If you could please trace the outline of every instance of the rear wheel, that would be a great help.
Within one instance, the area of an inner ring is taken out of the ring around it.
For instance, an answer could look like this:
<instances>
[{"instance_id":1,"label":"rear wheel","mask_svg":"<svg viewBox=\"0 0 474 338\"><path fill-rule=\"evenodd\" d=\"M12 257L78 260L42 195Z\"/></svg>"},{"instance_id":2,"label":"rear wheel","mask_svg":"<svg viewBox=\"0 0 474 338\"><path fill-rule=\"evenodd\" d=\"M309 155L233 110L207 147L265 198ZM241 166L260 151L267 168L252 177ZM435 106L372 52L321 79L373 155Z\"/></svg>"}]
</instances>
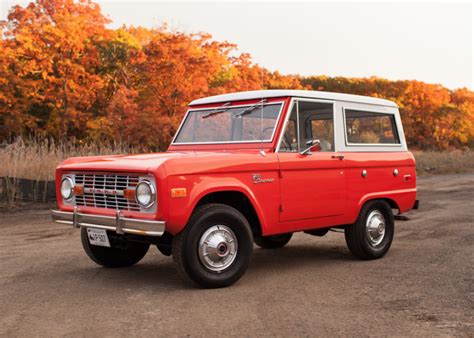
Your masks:
<instances>
[{"instance_id":1,"label":"rear wheel","mask_svg":"<svg viewBox=\"0 0 474 338\"><path fill-rule=\"evenodd\" d=\"M348 225L345 229L345 237L348 247L353 254L357 257L364 260L380 258L384 256L391 246L394 234L394 217L391 208L388 203L382 200L368 201L362 209L356 222L352 225Z\"/></svg>"},{"instance_id":2,"label":"rear wheel","mask_svg":"<svg viewBox=\"0 0 474 338\"><path fill-rule=\"evenodd\" d=\"M292 237L293 233L286 233L288 234L284 234L269 236L259 236L254 238L254 240L255 244L262 248L267 249L275 249L280 248L284 246L289 242Z\"/></svg>"},{"instance_id":3,"label":"rear wheel","mask_svg":"<svg viewBox=\"0 0 474 338\"><path fill-rule=\"evenodd\" d=\"M179 274L185 279L205 288L214 288L225 287L233 284L245 273L250 261L253 249L253 238L248 221L240 212L229 206L221 204L209 204L200 207L196 210L183 231L174 238L172 244L172 255Z\"/></svg>"},{"instance_id":4,"label":"rear wheel","mask_svg":"<svg viewBox=\"0 0 474 338\"><path fill-rule=\"evenodd\" d=\"M115 243L111 241L111 247L106 247L91 245L88 238L87 229L83 227L81 230L81 240L84 250L91 260L92 260L96 263L105 267L110 267L114 268L131 266L139 262L146 254L149 248L149 244L134 242L125 240L125 239Z\"/></svg>"}]
</instances>

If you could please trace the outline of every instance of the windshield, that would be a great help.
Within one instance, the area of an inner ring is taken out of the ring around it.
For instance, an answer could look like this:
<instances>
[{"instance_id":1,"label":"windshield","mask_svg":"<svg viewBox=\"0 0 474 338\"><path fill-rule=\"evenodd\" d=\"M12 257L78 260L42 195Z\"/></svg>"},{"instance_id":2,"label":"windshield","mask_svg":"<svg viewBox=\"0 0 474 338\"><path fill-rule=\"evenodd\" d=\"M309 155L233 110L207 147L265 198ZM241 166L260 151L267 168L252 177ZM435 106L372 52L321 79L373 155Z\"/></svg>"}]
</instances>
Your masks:
<instances>
[{"instance_id":1,"label":"windshield","mask_svg":"<svg viewBox=\"0 0 474 338\"><path fill-rule=\"evenodd\" d=\"M277 122L281 111L282 103L253 104L233 107L228 105L216 108L193 110L189 111L174 141L174 144L187 143L220 143L239 142L272 141Z\"/></svg>"}]
</instances>

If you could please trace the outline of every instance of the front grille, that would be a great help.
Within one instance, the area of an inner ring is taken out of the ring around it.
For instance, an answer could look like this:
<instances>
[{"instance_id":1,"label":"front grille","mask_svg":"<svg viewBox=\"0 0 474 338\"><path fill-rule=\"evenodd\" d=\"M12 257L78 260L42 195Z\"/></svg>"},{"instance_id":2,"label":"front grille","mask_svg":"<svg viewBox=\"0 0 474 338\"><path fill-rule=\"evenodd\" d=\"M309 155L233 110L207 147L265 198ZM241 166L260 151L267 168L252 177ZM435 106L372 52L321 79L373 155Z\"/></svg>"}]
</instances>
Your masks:
<instances>
[{"instance_id":1,"label":"front grille","mask_svg":"<svg viewBox=\"0 0 474 338\"><path fill-rule=\"evenodd\" d=\"M129 200L123 196L123 191L126 189L135 189L135 188L139 181L139 175L133 174L117 174L109 173L105 174L87 173L75 173L75 184L83 186L84 190L83 195L76 195L75 200L77 206L84 206L111 209L119 210L140 211L140 207L135 200Z\"/></svg>"}]
</instances>

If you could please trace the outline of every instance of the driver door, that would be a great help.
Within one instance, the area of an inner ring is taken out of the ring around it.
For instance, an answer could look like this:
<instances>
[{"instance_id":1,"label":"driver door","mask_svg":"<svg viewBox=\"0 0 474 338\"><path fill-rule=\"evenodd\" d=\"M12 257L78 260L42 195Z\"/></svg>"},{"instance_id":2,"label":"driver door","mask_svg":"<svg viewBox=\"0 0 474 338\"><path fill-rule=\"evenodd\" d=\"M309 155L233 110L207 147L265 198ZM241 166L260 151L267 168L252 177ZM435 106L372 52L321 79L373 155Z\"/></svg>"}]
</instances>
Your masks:
<instances>
[{"instance_id":1,"label":"driver door","mask_svg":"<svg viewBox=\"0 0 474 338\"><path fill-rule=\"evenodd\" d=\"M345 206L345 192L344 161L342 156L335 152L334 137L334 114L333 103L302 99L294 101L290 116L278 152L281 175L280 183L281 201L280 222L336 216L343 214ZM320 143L319 149L304 155L300 154L307 146L307 141L316 140Z\"/></svg>"}]
</instances>

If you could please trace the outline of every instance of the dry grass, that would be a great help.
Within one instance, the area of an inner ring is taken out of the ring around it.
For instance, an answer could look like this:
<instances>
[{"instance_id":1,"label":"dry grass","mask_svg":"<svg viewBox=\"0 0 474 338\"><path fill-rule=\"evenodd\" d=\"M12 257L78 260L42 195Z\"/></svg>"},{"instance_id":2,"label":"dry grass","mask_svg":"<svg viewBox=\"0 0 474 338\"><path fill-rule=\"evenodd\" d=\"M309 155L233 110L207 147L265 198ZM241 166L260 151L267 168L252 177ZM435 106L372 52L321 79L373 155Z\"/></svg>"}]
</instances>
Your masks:
<instances>
[{"instance_id":1,"label":"dry grass","mask_svg":"<svg viewBox=\"0 0 474 338\"><path fill-rule=\"evenodd\" d=\"M474 172L474 150L454 150L452 151L445 151L441 152L431 151L413 151L417 165L417 171L418 175L445 174L461 173L470 172Z\"/></svg>"},{"instance_id":2,"label":"dry grass","mask_svg":"<svg viewBox=\"0 0 474 338\"><path fill-rule=\"evenodd\" d=\"M47 140L32 139L24 140L20 138L13 143L8 144L0 149L0 177L8 177L21 178L42 181L54 180L54 174L56 166L67 158L79 156L105 155L134 153L134 149L122 144L90 144L76 145L72 143L61 142L57 143L52 140Z\"/></svg>"},{"instance_id":3,"label":"dry grass","mask_svg":"<svg viewBox=\"0 0 474 338\"><path fill-rule=\"evenodd\" d=\"M22 199L21 186L21 179L36 181L29 185L33 187L31 199L35 201L47 201L47 185L44 181L53 181L55 170L59 163L68 158L79 156L105 155L134 153L135 151L126 145L120 144L76 144L72 142L56 142L46 139L30 139L24 140L20 138L14 142L0 147L0 196L11 205Z\"/></svg>"}]
</instances>

